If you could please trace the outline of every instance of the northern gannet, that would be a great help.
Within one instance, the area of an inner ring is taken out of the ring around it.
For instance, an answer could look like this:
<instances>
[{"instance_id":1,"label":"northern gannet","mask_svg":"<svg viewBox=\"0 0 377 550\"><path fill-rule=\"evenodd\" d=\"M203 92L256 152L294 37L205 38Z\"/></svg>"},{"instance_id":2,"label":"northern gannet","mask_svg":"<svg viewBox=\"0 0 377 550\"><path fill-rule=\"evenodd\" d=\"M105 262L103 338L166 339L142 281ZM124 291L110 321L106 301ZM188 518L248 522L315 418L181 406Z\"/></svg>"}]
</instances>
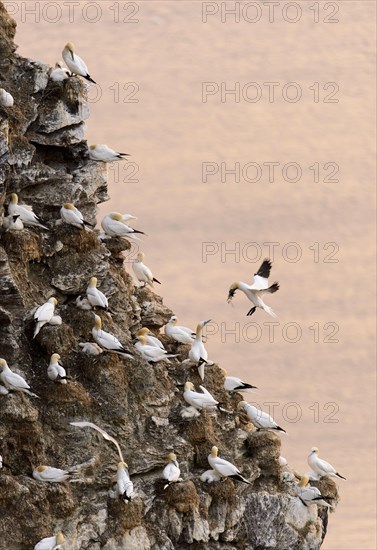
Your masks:
<instances>
[{"instance_id":1,"label":"northern gannet","mask_svg":"<svg viewBox=\"0 0 377 550\"><path fill-rule=\"evenodd\" d=\"M62 53L63 59L71 73L81 76L92 83L96 84L96 82L90 77L87 65L85 63L78 55L74 53L74 45L69 41L64 48Z\"/></svg>"},{"instance_id":2,"label":"northern gannet","mask_svg":"<svg viewBox=\"0 0 377 550\"><path fill-rule=\"evenodd\" d=\"M119 498L130 502L134 493L133 484L130 478L128 470L128 465L123 461L118 463L117 474L116 492Z\"/></svg>"},{"instance_id":3,"label":"northern gannet","mask_svg":"<svg viewBox=\"0 0 377 550\"><path fill-rule=\"evenodd\" d=\"M209 323L212 320L206 320L208 321L203 321L198 324L196 330L196 336L189 352L188 357L192 362L197 363L199 376L203 382L204 379L204 366L207 362L208 358L208 353L204 346L202 339L202 331L205 325Z\"/></svg>"},{"instance_id":4,"label":"northern gannet","mask_svg":"<svg viewBox=\"0 0 377 550\"><path fill-rule=\"evenodd\" d=\"M30 391L29 392L30 387L23 377L12 371L9 367L5 359L0 358L0 380L4 385L7 390L19 391L20 392L25 393L33 397L39 397Z\"/></svg>"},{"instance_id":5,"label":"northern gannet","mask_svg":"<svg viewBox=\"0 0 377 550\"><path fill-rule=\"evenodd\" d=\"M279 290L279 284L276 282L269 286L268 283L268 279L272 265L270 259L264 260L259 269L254 275L254 282L252 285L242 282L235 282L230 287L228 295L228 303L230 303L235 294L238 289L244 292L247 297L254 305L248 312L247 315L250 316L255 312L256 308L260 308L273 317L277 317L271 308L264 303L261 297L264 293L269 293L271 294Z\"/></svg>"},{"instance_id":6,"label":"northern gannet","mask_svg":"<svg viewBox=\"0 0 377 550\"><path fill-rule=\"evenodd\" d=\"M43 539L35 545L34 550L57 550L61 548L65 541L64 535L60 532L55 536L49 537Z\"/></svg>"},{"instance_id":7,"label":"northern gannet","mask_svg":"<svg viewBox=\"0 0 377 550\"><path fill-rule=\"evenodd\" d=\"M132 267L135 275L139 282L144 283L144 286L149 285L153 287L154 282L161 284L153 275L150 269L143 263L145 256L144 252L138 252L136 260L132 263Z\"/></svg>"},{"instance_id":8,"label":"northern gannet","mask_svg":"<svg viewBox=\"0 0 377 550\"><path fill-rule=\"evenodd\" d=\"M136 336L145 336L147 345L148 345L159 348L163 350L165 350L164 346L160 340L156 337L152 335L151 336L151 332L147 327L143 327L137 331Z\"/></svg>"},{"instance_id":9,"label":"northern gannet","mask_svg":"<svg viewBox=\"0 0 377 550\"><path fill-rule=\"evenodd\" d=\"M12 107L14 104L14 100L12 95L8 92L2 88L0 88L0 105L4 107Z\"/></svg>"},{"instance_id":10,"label":"northern gannet","mask_svg":"<svg viewBox=\"0 0 377 550\"><path fill-rule=\"evenodd\" d=\"M47 375L49 379L58 382L62 384L67 384L67 382L70 378L66 376L66 372L64 368L59 362L61 358L57 352L51 355L49 366L47 370Z\"/></svg>"},{"instance_id":11,"label":"northern gannet","mask_svg":"<svg viewBox=\"0 0 377 550\"><path fill-rule=\"evenodd\" d=\"M10 202L8 205L8 213L13 216L18 215L25 226L38 227L43 228L41 229L50 230L45 226L44 226L39 218L33 211L32 207L26 204L20 205L18 203L18 197L16 193L12 193L10 196Z\"/></svg>"},{"instance_id":12,"label":"northern gannet","mask_svg":"<svg viewBox=\"0 0 377 550\"><path fill-rule=\"evenodd\" d=\"M251 484L241 474L237 467L228 461L218 457L218 448L214 445L209 456L208 454L208 461L212 469L223 478L229 478L246 483L247 484Z\"/></svg>"},{"instance_id":13,"label":"northern gannet","mask_svg":"<svg viewBox=\"0 0 377 550\"><path fill-rule=\"evenodd\" d=\"M181 326L177 326L178 317L173 315L165 326L164 331L167 336L180 343L185 344L192 344L195 339L195 333L190 329L186 327Z\"/></svg>"},{"instance_id":14,"label":"northern gannet","mask_svg":"<svg viewBox=\"0 0 377 550\"><path fill-rule=\"evenodd\" d=\"M148 362L152 362L165 361L170 363L169 358L177 357L178 356L173 354L169 354L166 350L152 345L148 345L146 336L141 335L137 337L138 341L135 343L135 347Z\"/></svg>"},{"instance_id":15,"label":"northern gannet","mask_svg":"<svg viewBox=\"0 0 377 550\"><path fill-rule=\"evenodd\" d=\"M10 231L21 231L24 229L24 225L19 214L15 215L9 215L3 218L3 226L5 230Z\"/></svg>"},{"instance_id":16,"label":"northern gannet","mask_svg":"<svg viewBox=\"0 0 377 550\"><path fill-rule=\"evenodd\" d=\"M107 235L113 237L121 237L132 238L137 239L136 234L146 235L141 231L134 229L125 223L124 219L122 214L117 212L113 212L106 215L101 222L101 226L106 234Z\"/></svg>"},{"instance_id":17,"label":"northern gannet","mask_svg":"<svg viewBox=\"0 0 377 550\"><path fill-rule=\"evenodd\" d=\"M53 483L57 483L65 481L71 478L76 473L76 470L71 471L69 470L65 470L44 465L40 465L33 470L33 478L38 481L48 482Z\"/></svg>"},{"instance_id":18,"label":"northern gannet","mask_svg":"<svg viewBox=\"0 0 377 550\"><path fill-rule=\"evenodd\" d=\"M108 299L101 291L97 289L97 283L98 281L96 277L91 277L90 281L86 291L87 299L89 303L93 308L97 307L103 309L108 309Z\"/></svg>"},{"instance_id":19,"label":"northern gannet","mask_svg":"<svg viewBox=\"0 0 377 550\"><path fill-rule=\"evenodd\" d=\"M90 159L96 161L101 161L107 163L120 160L128 160L122 157L130 156L129 154L116 152L104 144L96 144L94 145L90 145L88 150Z\"/></svg>"},{"instance_id":20,"label":"northern gannet","mask_svg":"<svg viewBox=\"0 0 377 550\"><path fill-rule=\"evenodd\" d=\"M176 454L172 452L167 457L168 463L165 467L163 471L163 477L168 483L164 486L164 490L171 484L176 482L180 480L180 469L177 460Z\"/></svg>"},{"instance_id":21,"label":"northern gannet","mask_svg":"<svg viewBox=\"0 0 377 550\"><path fill-rule=\"evenodd\" d=\"M106 332L102 330L102 322L101 318L97 315L95 315L95 324L92 330L92 334L95 341L101 348L107 351L116 353L125 356L129 358L133 358L133 355L125 349L118 339L112 334Z\"/></svg>"},{"instance_id":22,"label":"northern gannet","mask_svg":"<svg viewBox=\"0 0 377 550\"><path fill-rule=\"evenodd\" d=\"M346 478L337 472L333 466L327 462L323 460L318 457L318 452L319 452L317 447L313 447L310 452L308 459L308 463L312 470L321 477L330 476L340 478L345 480Z\"/></svg>"},{"instance_id":23,"label":"northern gannet","mask_svg":"<svg viewBox=\"0 0 377 550\"><path fill-rule=\"evenodd\" d=\"M204 409L205 410L211 410L220 409L220 404L203 386L199 386L203 393L196 392L194 388L194 384L189 381L185 383L183 396L185 401L191 406L200 411Z\"/></svg>"},{"instance_id":24,"label":"northern gannet","mask_svg":"<svg viewBox=\"0 0 377 550\"><path fill-rule=\"evenodd\" d=\"M258 388L254 386L244 382L240 379L236 377L230 376L227 375L227 371L225 369L221 369L225 377L224 385L224 389L229 392L232 393L232 392L245 391L249 389L256 389Z\"/></svg>"},{"instance_id":25,"label":"northern gannet","mask_svg":"<svg viewBox=\"0 0 377 550\"><path fill-rule=\"evenodd\" d=\"M81 229L87 226L94 227L95 225L84 220L82 213L71 203L65 203L60 211L61 217L64 222L68 224Z\"/></svg>"},{"instance_id":26,"label":"northern gannet","mask_svg":"<svg viewBox=\"0 0 377 550\"><path fill-rule=\"evenodd\" d=\"M308 485L309 481L308 476L303 475L298 485L295 485L295 491L297 495L305 506L314 504L331 508L331 504L327 501L329 497L322 496L318 488Z\"/></svg>"},{"instance_id":27,"label":"northern gannet","mask_svg":"<svg viewBox=\"0 0 377 550\"><path fill-rule=\"evenodd\" d=\"M65 68L64 68L60 62L56 62L55 67L50 69L49 76L50 79L54 82L61 82L67 79L70 75L69 71Z\"/></svg>"},{"instance_id":28,"label":"northern gannet","mask_svg":"<svg viewBox=\"0 0 377 550\"><path fill-rule=\"evenodd\" d=\"M34 314L34 320L36 323L33 338L35 338L43 326L48 323L53 319L54 315L55 306L57 305L57 300L53 296L47 300L47 302L42 305L38 308Z\"/></svg>"},{"instance_id":29,"label":"northern gannet","mask_svg":"<svg viewBox=\"0 0 377 550\"><path fill-rule=\"evenodd\" d=\"M279 431L286 433L284 429L279 426L269 414L257 409L256 407L244 401L240 401L237 406L237 410L243 410L249 419L257 429L269 429Z\"/></svg>"}]
</instances>

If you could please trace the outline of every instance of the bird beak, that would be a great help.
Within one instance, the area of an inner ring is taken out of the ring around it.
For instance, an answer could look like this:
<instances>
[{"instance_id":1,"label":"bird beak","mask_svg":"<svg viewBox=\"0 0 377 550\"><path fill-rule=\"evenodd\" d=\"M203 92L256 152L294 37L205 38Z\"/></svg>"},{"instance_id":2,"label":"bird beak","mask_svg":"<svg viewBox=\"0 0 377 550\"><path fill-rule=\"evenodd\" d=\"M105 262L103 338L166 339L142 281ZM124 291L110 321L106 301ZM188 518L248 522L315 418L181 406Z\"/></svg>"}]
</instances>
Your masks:
<instances>
[{"instance_id":1,"label":"bird beak","mask_svg":"<svg viewBox=\"0 0 377 550\"><path fill-rule=\"evenodd\" d=\"M203 322L203 327L212 321L211 320L211 319L208 320Z\"/></svg>"},{"instance_id":2,"label":"bird beak","mask_svg":"<svg viewBox=\"0 0 377 550\"><path fill-rule=\"evenodd\" d=\"M237 289L230 289L228 295L227 302L230 303L235 294L236 290Z\"/></svg>"}]
</instances>

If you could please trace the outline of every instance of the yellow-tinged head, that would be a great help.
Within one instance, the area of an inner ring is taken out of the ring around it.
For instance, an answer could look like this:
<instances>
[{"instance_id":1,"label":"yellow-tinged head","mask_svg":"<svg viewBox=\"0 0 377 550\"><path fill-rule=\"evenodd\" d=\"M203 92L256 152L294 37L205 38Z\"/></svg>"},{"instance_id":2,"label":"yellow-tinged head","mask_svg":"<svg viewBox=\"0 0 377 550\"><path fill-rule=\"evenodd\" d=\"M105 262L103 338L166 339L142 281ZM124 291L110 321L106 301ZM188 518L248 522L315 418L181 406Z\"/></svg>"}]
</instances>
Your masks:
<instances>
[{"instance_id":1,"label":"yellow-tinged head","mask_svg":"<svg viewBox=\"0 0 377 550\"><path fill-rule=\"evenodd\" d=\"M58 362L61 358L59 354L57 353L55 353L51 355L50 361L51 363Z\"/></svg>"},{"instance_id":2,"label":"yellow-tinged head","mask_svg":"<svg viewBox=\"0 0 377 550\"><path fill-rule=\"evenodd\" d=\"M65 48L63 49L65 49L72 53L74 52L74 47L73 43L69 42L65 45Z\"/></svg>"},{"instance_id":3,"label":"yellow-tinged head","mask_svg":"<svg viewBox=\"0 0 377 550\"><path fill-rule=\"evenodd\" d=\"M118 470L121 470L125 468L129 468L128 467L127 463L121 461L121 462L118 463Z\"/></svg>"},{"instance_id":4,"label":"yellow-tinged head","mask_svg":"<svg viewBox=\"0 0 377 550\"><path fill-rule=\"evenodd\" d=\"M194 389L194 384L191 382L187 381L185 384L184 388L186 389L184 390L189 390Z\"/></svg>"},{"instance_id":5,"label":"yellow-tinged head","mask_svg":"<svg viewBox=\"0 0 377 550\"><path fill-rule=\"evenodd\" d=\"M309 477L305 475L303 475L300 480L299 485L301 488L305 488L309 482Z\"/></svg>"},{"instance_id":6,"label":"yellow-tinged head","mask_svg":"<svg viewBox=\"0 0 377 550\"><path fill-rule=\"evenodd\" d=\"M237 406L237 410L241 410L244 409L244 408L247 404L247 402L245 401L240 401Z\"/></svg>"},{"instance_id":7,"label":"yellow-tinged head","mask_svg":"<svg viewBox=\"0 0 377 550\"><path fill-rule=\"evenodd\" d=\"M64 203L63 207L68 210L74 210L75 208L75 206L71 203Z\"/></svg>"},{"instance_id":8,"label":"yellow-tinged head","mask_svg":"<svg viewBox=\"0 0 377 550\"><path fill-rule=\"evenodd\" d=\"M213 446L211 450L211 454L213 457L217 457L218 455L218 448L217 446Z\"/></svg>"},{"instance_id":9,"label":"yellow-tinged head","mask_svg":"<svg viewBox=\"0 0 377 550\"><path fill-rule=\"evenodd\" d=\"M172 452L168 454L167 459L169 461L176 461L177 459L176 453Z\"/></svg>"},{"instance_id":10,"label":"yellow-tinged head","mask_svg":"<svg viewBox=\"0 0 377 550\"><path fill-rule=\"evenodd\" d=\"M102 327L102 322L101 318L97 315L96 314L94 318L95 324L95 328L97 329L101 329Z\"/></svg>"},{"instance_id":11,"label":"yellow-tinged head","mask_svg":"<svg viewBox=\"0 0 377 550\"><path fill-rule=\"evenodd\" d=\"M318 454L319 450L317 447L312 447L310 453Z\"/></svg>"},{"instance_id":12,"label":"yellow-tinged head","mask_svg":"<svg viewBox=\"0 0 377 550\"><path fill-rule=\"evenodd\" d=\"M121 213L115 212L110 215L110 218L113 220L122 222L123 220L123 215Z\"/></svg>"},{"instance_id":13,"label":"yellow-tinged head","mask_svg":"<svg viewBox=\"0 0 377 550\"><path fill-rule=\"evenodd\" d=\"M18 204L18 195L16 193L12 193L10 196L10 202L13 204Z\"/></svg>"},{"instance_id":14,"label":"yellow-tinged head","mask_svg":"<svg viewBox=\"0 0 377 550\"><path fill-rule=\"evenodd\" d=\"M239 290L239 282L233 282L229 289L228 296L228 302L233 298L237 290L238 288Z\"/></svg>"},{"instance_id":15,"label":"yellow-tinged head","mask_svg":"<svg viewBox=\"0 0 377 550\"><path fill-rule=\"evenodd\" d=\"M151 332L150 331L148 328L144 327L140 329L136 332L137 336L143 336Z\"/></svg>"},{"instance_id":16,"label":"yellow-tinged head","mask_svg":"<svg viewBox=\"0 0 377 550\"><path fill-rule=\"evenodd\" d=\"M97 285L98 280L97 279L96 277L92 277L90 280L89 285L91 288L95 288Z\"/></svg>"},{"instance_id":17,"label":"yellow-tinged head","mask_svg":"<svg viewBox=\"0 0 377 550\"><path fill-rule=\"evenodd\" d=\"M2 358L0 358L0 370L3 371L3 369L7 367L8 366L6 360Z\"/></svg>"},{"instance_id":18,"label":"yellow-tinged head","mask_svg":"<svg viewBox=\"0 0 377 550\"><path fill-rule=\"evenodd\" d=\"M48 303L55 305L57 305L57 303L58 303L56 298L55 297L51 297L50 299L49 297Z\"/></svg>"},{"instance_id":19,"label":"yellow-tinged head","mask_svg":"<svg viewBox=\"0 0 377 550\"><path fill-rule=\"evenodd\" d=\"M147 339L145 335L138 335L137 338L142 345L146 345L147 343Z\"/></svg>"},{"instance_id":20,"label":"yellow-tinged head","mask_svg":"<svg viewBox=\"0 0 377 550\"><path fill-rule=\"evenodd\" d=\"M65 540L65 538L63 534L64 533L59 532L56 536L56 544L63 544Z\"/></svg>"},{"instance_id":21,"label":"yellow-tinged head","mask_svg":"<svg viewBox=\"0 0 377 550\"><path fill-rule=\"evenodd\" d=\"M48 466L42 465L41 465L37 467L36 470L36 471L40 473L44 471L48 468Z\"/></svg>"},{"instance_id":22,"label":"yellow-tinged head","mask_svg":"<svg viewBox=\"0 0 377 550\"><path fill-rule=\"evenodd\" d=\"M139 252L137 255L136 260L138 262L143 262L144 258L145 258L145 254L143 252Z\"/></svg>"}]
</instances>

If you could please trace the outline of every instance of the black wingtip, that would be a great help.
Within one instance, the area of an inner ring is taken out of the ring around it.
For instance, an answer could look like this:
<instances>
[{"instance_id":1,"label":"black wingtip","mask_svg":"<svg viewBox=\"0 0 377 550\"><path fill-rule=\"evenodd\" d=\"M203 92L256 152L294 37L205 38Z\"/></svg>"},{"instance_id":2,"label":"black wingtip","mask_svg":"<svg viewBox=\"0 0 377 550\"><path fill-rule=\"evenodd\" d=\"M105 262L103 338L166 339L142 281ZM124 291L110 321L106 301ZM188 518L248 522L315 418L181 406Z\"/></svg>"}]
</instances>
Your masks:
<instances>
[{"instance_id":1,"label":"black wingtip","mask_svg":"<svg viewBox=\"0 0 377 550\"><path fill-rule=\"evenodd\" d=\"M155 278L153 278L153 282L155 282L161 285L162 283Z\"/></svg>"},{"instance_id":2,"label":"black wingtip","mask_svg":"<svg viewBox=\"0 0 377 550\"><path fill-rule=\"evenodd\" d=\"M84 78L94 84L96 84L96 82L91 78L89 74L87 74Z\"/></svg>"},{"instance_id":3,"label":"black wingtip","mask_svg":"<svg viewBox=\"0 0 377 550\"><path fill-rule=\"evenodd\" d=\"M278 425L275 429L278 431L283 431L281 432L287 433L286 430L285 430L279 426Z\"/></svg>"},{"instance_id":4,"label":"black wingtip","mask_svg":"<svg viewBox=\"0 0 377 550\"><path fill-rule=\"evenodd\" d=\"M228 477L237 481L244 482L242 483L250 484L250 482L248 481L240 475L236 474L229 476Z\"/></svg>"},{"instance_id":5,"label":"black wingtip","mask_svg":"<svg viewBox=\"0 0 377 550\"><path fill-rule=\"evenodd\" d=\"M272 264L271 260L266 258L262 263L257 272L258 273L254 274L264 278L268 278L269 277L272 266Z\"/></svg>"},{"instance_id":6,"label":"black wingtip","mask_svg":"<svg viewBox=\"0 0 377 550\"><path fill-rule=\"evenodd\" d=\"M337 472L336 471L336 475L345 480L346 480L346 478Z\"/></svg>"}]
</instances>

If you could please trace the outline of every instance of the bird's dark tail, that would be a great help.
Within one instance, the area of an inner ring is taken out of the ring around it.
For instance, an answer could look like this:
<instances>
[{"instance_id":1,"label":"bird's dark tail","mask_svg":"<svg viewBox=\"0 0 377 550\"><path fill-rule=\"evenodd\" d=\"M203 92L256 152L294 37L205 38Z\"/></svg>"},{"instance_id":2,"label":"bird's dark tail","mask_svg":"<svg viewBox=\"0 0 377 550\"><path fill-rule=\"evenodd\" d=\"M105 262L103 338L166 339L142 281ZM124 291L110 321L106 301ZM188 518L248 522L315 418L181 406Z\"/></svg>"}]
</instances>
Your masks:
<instances>
[{"instance_id":1,"label":"bird's dark tail","mask_svg":"<svg viewBox=\"0 0 377 550\"><path fill-rule=\"evenodd\" d=\"M336 471L336 475L341 478L345 480L346 480L346 478L337 472Z\"/></svg>"},{"instance_id":2,"label":"bird's dark tail","mask_svg":"<svg viewBox=\"0 0 377 550\"><path fill-rule=\"evenodd\" d=\"M278 282L274 282L265 292L274 293L279 290L280 287Z\"/></svg>"},{"instance_id":3,"label":"bird's dark tail","mask_svg":"<svg viewBox=\"0 0 377 550\"><path fill-rule=\"evenodd\" d=\"M93 223L88 222L85 220L83 220L83 224L86 226L93 227L95 227L95 224L91 224Z\"/></svg>"},{"instance_id":4,"label":"bird's dark tail","mask_svg":"<svg viewBox=\"0 0 377 550\"><path fill-rule=\"evenodd\" d=\"M153 282L155 282L159 284L163 284L155 278L153 278Z\"/></svg>"},{"instance_id":5,"label":"bird's dark tail","mask_svg":"<svg viewBox=\"0 0 377 550\"><path fill-rule=\"evenodd\" d=\"M286 430L285 430L279 426L278 426L274 428L276 431L281 431L285 433L287 433Z\"/></svg>"},{"instance_id":6,"label":"bird's dark tail","mask_svg":"<svg viewBox=\"0 0 377 550\"><path fill-rule=\"evenodd\" d=\"M228 477L233 479L237 481L244 482L242 483L250 484L250 482L248 481L240 475L238 474L233 474L235 475L228 476Z\"/></svg>"},{"instance_id":7,"label":"bird's dark tail","mask_svg":"<svg viewBox=\"0 0 377 550\"><path fill-rule=\"evenodd\" d=\"M89 74L87 74L84 78L94 84L96 84L96 82L91 78Z\"/></svg>"}]
</instances>

